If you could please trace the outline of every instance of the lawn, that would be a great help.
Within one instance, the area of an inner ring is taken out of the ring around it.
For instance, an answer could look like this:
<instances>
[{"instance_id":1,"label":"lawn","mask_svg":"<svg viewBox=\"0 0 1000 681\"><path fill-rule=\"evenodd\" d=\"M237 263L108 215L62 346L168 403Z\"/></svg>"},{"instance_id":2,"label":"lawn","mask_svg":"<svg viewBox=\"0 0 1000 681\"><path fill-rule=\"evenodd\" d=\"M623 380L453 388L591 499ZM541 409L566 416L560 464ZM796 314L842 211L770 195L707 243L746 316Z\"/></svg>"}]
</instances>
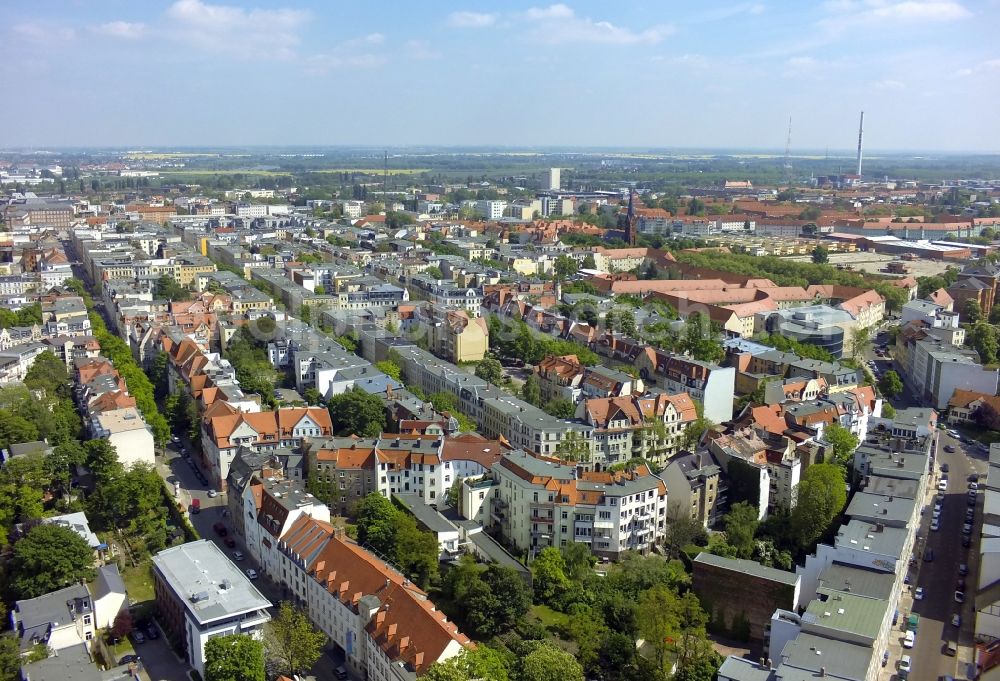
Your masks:
<instances>
[{"instance_id":1,"label":"lawn","mask_svg":"<svg viewBox=\"0 0 1000 681\"><path fill-rule=\"evenodd\" d=\"M569 619L568 615L556 611L545 605L538 604L531 607L530 613L543 624L546 628L551 629L564 626L568 623Z\"/></svg>"},{"instance_id":2,"label":"lawn","mask_svg":"<svg viewBox=\"0 0 1000 681\"><path fill-rule=\"evenodd\" d=\"M154 593L153 578L150 563L145 562L134 568L129 567L124 570L122 575L131 603L138 604L145 602L153 601L155 597Z\"/></svg>"}]
</instances>

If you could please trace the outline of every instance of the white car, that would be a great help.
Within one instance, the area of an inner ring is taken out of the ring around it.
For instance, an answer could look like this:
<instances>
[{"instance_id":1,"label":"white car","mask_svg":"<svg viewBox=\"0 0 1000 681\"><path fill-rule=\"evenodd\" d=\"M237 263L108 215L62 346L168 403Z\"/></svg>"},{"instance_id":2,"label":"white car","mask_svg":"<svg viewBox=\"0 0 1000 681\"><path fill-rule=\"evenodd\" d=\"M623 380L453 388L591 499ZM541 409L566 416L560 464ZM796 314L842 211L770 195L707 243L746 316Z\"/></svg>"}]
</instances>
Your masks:
<instances>
[{"instance_id":1,"label":"white car","mask_svg":"<svg viewBox=\"0 0 1000 681\"><path fill-rule=\"evenodd\" d=\"M961 438L961 434L958 431L951 429L947 431L948 435L952 437L952 438L959 439Z\"/></svg>"},{"instance_id":2,"label":"white car","mask_svg":"<svg viewBox=\"0 0 1000 681\"><path fill-rule=\"evenodd\" d=\"M938 506L934 508L932 516L935 521L940 519L941 514L941 510Z\"/></svg>"},{"instance_id":3,"label":"white car","mask_svg":"<svg viewBox=\"0 0 1000 681\"><path fill-rule=\"evenodd\" d=\"M905 648L913 648L915 644L915 635L913 631L907 630L904 635L903 646Z\"/></svg>"},{"instance_id":4,"label":"white car","mask_svg":"<svg viewBox=\"0 0 1000 681\"><path fill-rule=\"evenodd\" d=\"M951 624L956 627L960 627L961 623L961 616L958 614L954 614L951 619Z\"/></svg>"},{"instance_id":5,"label":"white car","mask_svg":"<svg viewBox=\"0 0 1000 681\"><path fill-rule=\"evenodd\" d=\"M939 480L938 486L938 490L942 492L946 491L947 489L948 483L947 478L943 478Z\"/></svg>"},{"instance_id":6,"label":"white car","mask_svg":"<svg viewBox=\"0 0 1000 681\"><path fill-rule=\"evenodd\" d=\"M218 496L218 492L216 490L212 489L210 490L209 490L207 494L209 498L214 498Z\"/></svg>"},{"instance_id":7,"label":"white car","mask_svg":"<svg viewBox=\"0 0 1000 681\"><path fill-rule=\"evenodd\" d=\"M930 528L931 531L939 531L940 527L939 520L938 518L934 518L931 523Z\"/></svg>"},{"instance_id":8,"label":"white car","mask_svg":"<svg viewBox=\"0 0 1000 681\"><path fill-rule=\"evenodd\" d=\"M924 596L924 591L922 587L917 587L915 591L914 592L914 599L917 600L923 600Z\"/></svg>"},{"instance_id":9,"label":"white car","mask_svg":"<svg viewBox=\"0 0 1000 681\"><path fill-rule=\"evenodd\" d=\"M899 665L899 671L907 673L911 672L912 668L911 663L911 659L909 655L903 655L900 660Z\"/></svg>"},{"instance_id":10,"label":"white car","mask_svg":"<svg viewBox=\"0 0 1000 681\"><path fill-rule=\"evenodd\" d=\"M246 570L247 577L252 580L253 580L257 579L258 575L254 569L251 568Z\"/></svg>"}]
</instances>

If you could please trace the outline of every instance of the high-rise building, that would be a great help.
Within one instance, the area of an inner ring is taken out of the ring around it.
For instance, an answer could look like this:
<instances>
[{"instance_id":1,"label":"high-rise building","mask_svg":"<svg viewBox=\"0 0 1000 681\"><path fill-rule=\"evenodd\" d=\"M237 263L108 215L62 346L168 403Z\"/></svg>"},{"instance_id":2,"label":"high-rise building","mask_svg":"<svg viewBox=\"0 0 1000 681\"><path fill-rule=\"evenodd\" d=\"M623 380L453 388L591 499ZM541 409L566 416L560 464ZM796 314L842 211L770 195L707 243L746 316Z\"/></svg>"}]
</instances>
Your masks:
<instances>
[{"instance_id":1,"label":"high-rise building","mask_svg":"<svg viewBox=\"0 0 1000 681\"><path fill-rule=\"evenodd\" d=\"M561 186L560 168L550 168L548 172L548 184L547 188L549 191L560 190Z\"/></svg>"}]
</instances>

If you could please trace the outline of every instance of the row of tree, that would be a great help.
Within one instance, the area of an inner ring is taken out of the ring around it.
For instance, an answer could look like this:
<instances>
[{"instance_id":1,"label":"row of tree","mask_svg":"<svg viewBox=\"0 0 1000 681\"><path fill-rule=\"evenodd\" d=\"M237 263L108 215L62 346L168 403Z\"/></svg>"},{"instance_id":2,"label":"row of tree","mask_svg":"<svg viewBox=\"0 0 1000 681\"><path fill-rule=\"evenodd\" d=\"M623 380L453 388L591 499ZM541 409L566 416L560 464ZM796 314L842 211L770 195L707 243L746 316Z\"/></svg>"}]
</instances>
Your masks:
<instances>
[{"instance_id":1,"label":"row of tree","mask_svg":"<svg viewBox=\"0 0 1000 681\"><path fill-rule=\"evenodd\" d=\"M439 549L435 535L420 529L413 517L398 508L388 499L377 493L371 493L362 500L357 509L357 538L359 543L395 566L415 583L426 589L438 575Z\"/></svg>"}]
</instances>

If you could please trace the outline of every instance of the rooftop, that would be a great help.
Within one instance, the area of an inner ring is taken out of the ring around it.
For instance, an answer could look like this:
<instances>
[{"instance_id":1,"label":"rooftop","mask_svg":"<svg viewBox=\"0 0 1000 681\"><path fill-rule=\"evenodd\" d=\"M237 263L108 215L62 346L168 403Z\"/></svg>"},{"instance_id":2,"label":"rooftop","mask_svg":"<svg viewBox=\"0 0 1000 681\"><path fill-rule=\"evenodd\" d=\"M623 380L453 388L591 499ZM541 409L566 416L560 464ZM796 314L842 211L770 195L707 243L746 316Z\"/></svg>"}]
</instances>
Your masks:
<instances>
[{"instance_id":1,"label":"rooftop","mask_svg":"<svg viewBox=\"0 0 1000 681\"><path fill-rule=\"evenodd\" d=\"M693 561L696 564L704 564L737 572L749 574L755 577L772 581L790 586L794 586L799 580L799 576L794 573L764 566L754 561L741 559L732 559L705 552L700 552Z\"/></svg>"},{"instance_id":2,"label":"rooftop","mask_svg":"<svg viewBox=\"0 0 1000 681\"><path fill-rule=\"evenodd\" d=\"M265 598L239 568L212 542L204 539L161 551L153 558L154 568L179 599L184 602L190 614L202 625L241 614L269 608L273 604Z\"/></svg>"}]
</instances>

